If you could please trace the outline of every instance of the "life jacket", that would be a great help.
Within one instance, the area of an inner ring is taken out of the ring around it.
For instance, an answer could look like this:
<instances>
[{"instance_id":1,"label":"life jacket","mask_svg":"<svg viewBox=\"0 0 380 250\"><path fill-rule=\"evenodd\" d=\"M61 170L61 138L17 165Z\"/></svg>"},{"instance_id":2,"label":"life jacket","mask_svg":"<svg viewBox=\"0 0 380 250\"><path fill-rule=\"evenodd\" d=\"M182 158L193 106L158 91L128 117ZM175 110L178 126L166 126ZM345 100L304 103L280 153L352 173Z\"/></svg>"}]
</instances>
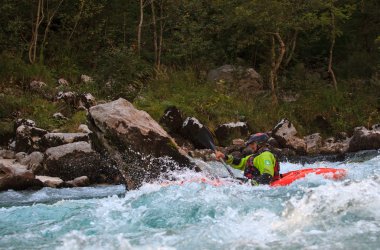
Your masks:
<instances>
[{"instance_id":1,"label":"life jacket","mask_svg":"<svg viewBox=\"0 0 380 250\"><path fill-rule=\"evenodd\" d=\"M269 148L262 148L255 154L250 157L247 162L247 166L245 168L244 172L244 176L249 179L251 179L255 176L261 175L258 169L254 166L253 161L254 158L264 152L267 151L271 152L274 156L275 160L274 173L273 177L272 182L280 179L281 178L280 171L280 165L278 160L275 154L272 153Z\"/></svg>"}]
</instances>

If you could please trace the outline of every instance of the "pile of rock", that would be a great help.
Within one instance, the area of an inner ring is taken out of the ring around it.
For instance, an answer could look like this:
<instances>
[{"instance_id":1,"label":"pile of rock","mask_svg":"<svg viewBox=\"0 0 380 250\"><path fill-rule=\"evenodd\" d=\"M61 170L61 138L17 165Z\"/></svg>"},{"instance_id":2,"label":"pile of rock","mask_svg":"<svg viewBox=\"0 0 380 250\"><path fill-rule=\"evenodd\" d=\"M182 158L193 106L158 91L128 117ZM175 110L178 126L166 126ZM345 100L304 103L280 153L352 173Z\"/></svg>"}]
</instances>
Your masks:
<instances>
[{"instance_id":1,"label":"pile of rock","mask_svg":"<svg viewBox=\"0 0 380 250\"><path fill-rule=\"evenodd\" d=\"M83 124L77 129L81 132L73 133L54 133L37 127L34 121L24 119L20 119L15 122L15 134L14 139L6 149L0 150L0 190L50 187L54 188L84 186L98 184L125 184L129 190L137 188L144 182L154 180L167 171L180 168L195 168L194 164L189 156L210 160L214 160L212 156L211 144L206 145L201 133L213 134L196 117L188 117L184 119L180 110L174 107L168 108L160 121L167 130L167 132L145 112L134 108L132 104L122 98L112 102L89 107L88 112L88 127ZM323 139L320 134L314 134L299 138L295 125L287 119L282 119L272 130L267 132L270 136L269 143L275 153L280 157L285 157L327 154L331 155L380 148L380 125L376 125L369 129L362 127L356 128L352 138L343 133L333 138ZM252 153L245 147L244 142L251 133L260 131L252 131L246 122L239 121L219 125L215 130L215 138L218 149L238 157Z\"/></svg>"}]
</instances>

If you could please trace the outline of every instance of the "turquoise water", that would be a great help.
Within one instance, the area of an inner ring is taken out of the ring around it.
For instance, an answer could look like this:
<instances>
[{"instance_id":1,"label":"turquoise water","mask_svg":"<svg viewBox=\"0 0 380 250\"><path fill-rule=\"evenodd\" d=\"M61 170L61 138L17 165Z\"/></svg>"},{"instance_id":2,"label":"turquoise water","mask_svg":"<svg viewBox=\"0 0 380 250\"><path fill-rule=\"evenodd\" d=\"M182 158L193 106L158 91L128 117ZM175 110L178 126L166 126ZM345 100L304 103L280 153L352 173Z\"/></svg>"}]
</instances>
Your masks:
<instances>
[{"instance_id":1,"label":"turquoise water","mask_svg":"<svg viewBox=\"0 0 380 250\"><path fill-rule=\"evenodd\" d=\"M0 193L0 249L7 249L248 249L380 249L380 155L352 162L320 162L303 166L289 163L282 163L282 172L303 168L323 166L345 168L349 174L345 180L336 182L324 179L320 176L312 175L289 186L280 188L260 187L252 187L229 182L222 186L215 186L203 183L187 182L182 185L163 186L158 183L145 184L141 189L124 193L124 186L65 189L53 189L47 188L34 192L21 192L9 191ZM200 173L178 172L175 177L185 180L206 177ZM223 166L217 163L206 166L217 174L224 171Z\"/></svg>"}]
</instances>

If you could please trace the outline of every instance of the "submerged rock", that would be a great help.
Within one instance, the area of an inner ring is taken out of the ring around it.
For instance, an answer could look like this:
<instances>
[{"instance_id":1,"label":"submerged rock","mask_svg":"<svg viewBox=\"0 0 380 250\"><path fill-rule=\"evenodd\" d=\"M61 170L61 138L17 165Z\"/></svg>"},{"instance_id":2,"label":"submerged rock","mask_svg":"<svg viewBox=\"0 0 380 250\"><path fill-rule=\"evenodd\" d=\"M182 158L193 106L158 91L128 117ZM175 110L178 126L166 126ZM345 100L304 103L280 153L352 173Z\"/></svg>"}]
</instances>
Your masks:
<instances>
[{"instance_id":1,"label":"submerged rock","mask_svg":"<svg viewBox=\"0 0 380 250\"><path fill-rule=\"evenodd\" d=\"M92 138L99 150L105 151L116 161L126 180L129 189L133 189L139 187L143 181L148 181L157 178L162 171L166 171L168 168L183 167L189 167L192 165L188 157L181 151L173 140L161 126L148 115L145 111L137 110L131 103L121 98L112 102L91 107L89 110L89 126L92 132Z\"/></svg>"}]
</instances>

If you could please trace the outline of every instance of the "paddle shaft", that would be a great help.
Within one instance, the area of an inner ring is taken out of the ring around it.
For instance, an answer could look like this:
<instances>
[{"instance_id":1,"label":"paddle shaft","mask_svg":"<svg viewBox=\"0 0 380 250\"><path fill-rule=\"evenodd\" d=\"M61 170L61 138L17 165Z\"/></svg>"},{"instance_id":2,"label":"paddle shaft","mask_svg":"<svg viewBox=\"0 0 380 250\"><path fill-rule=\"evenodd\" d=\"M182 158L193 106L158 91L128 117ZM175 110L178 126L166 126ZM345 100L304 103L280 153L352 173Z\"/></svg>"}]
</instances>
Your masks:
<instances>
[{"instance_id":1,"label":"paddle shaft","mask_svg":"<svg viewBox=\"0 0 380 250\"><path fill-rule=\"evenodd\" d=\"M229 167L224 161L223 159L220 159L220 161L227 170L231 176L232 178L236 178L233 172Z\"/></svg>"}]
</instances>

